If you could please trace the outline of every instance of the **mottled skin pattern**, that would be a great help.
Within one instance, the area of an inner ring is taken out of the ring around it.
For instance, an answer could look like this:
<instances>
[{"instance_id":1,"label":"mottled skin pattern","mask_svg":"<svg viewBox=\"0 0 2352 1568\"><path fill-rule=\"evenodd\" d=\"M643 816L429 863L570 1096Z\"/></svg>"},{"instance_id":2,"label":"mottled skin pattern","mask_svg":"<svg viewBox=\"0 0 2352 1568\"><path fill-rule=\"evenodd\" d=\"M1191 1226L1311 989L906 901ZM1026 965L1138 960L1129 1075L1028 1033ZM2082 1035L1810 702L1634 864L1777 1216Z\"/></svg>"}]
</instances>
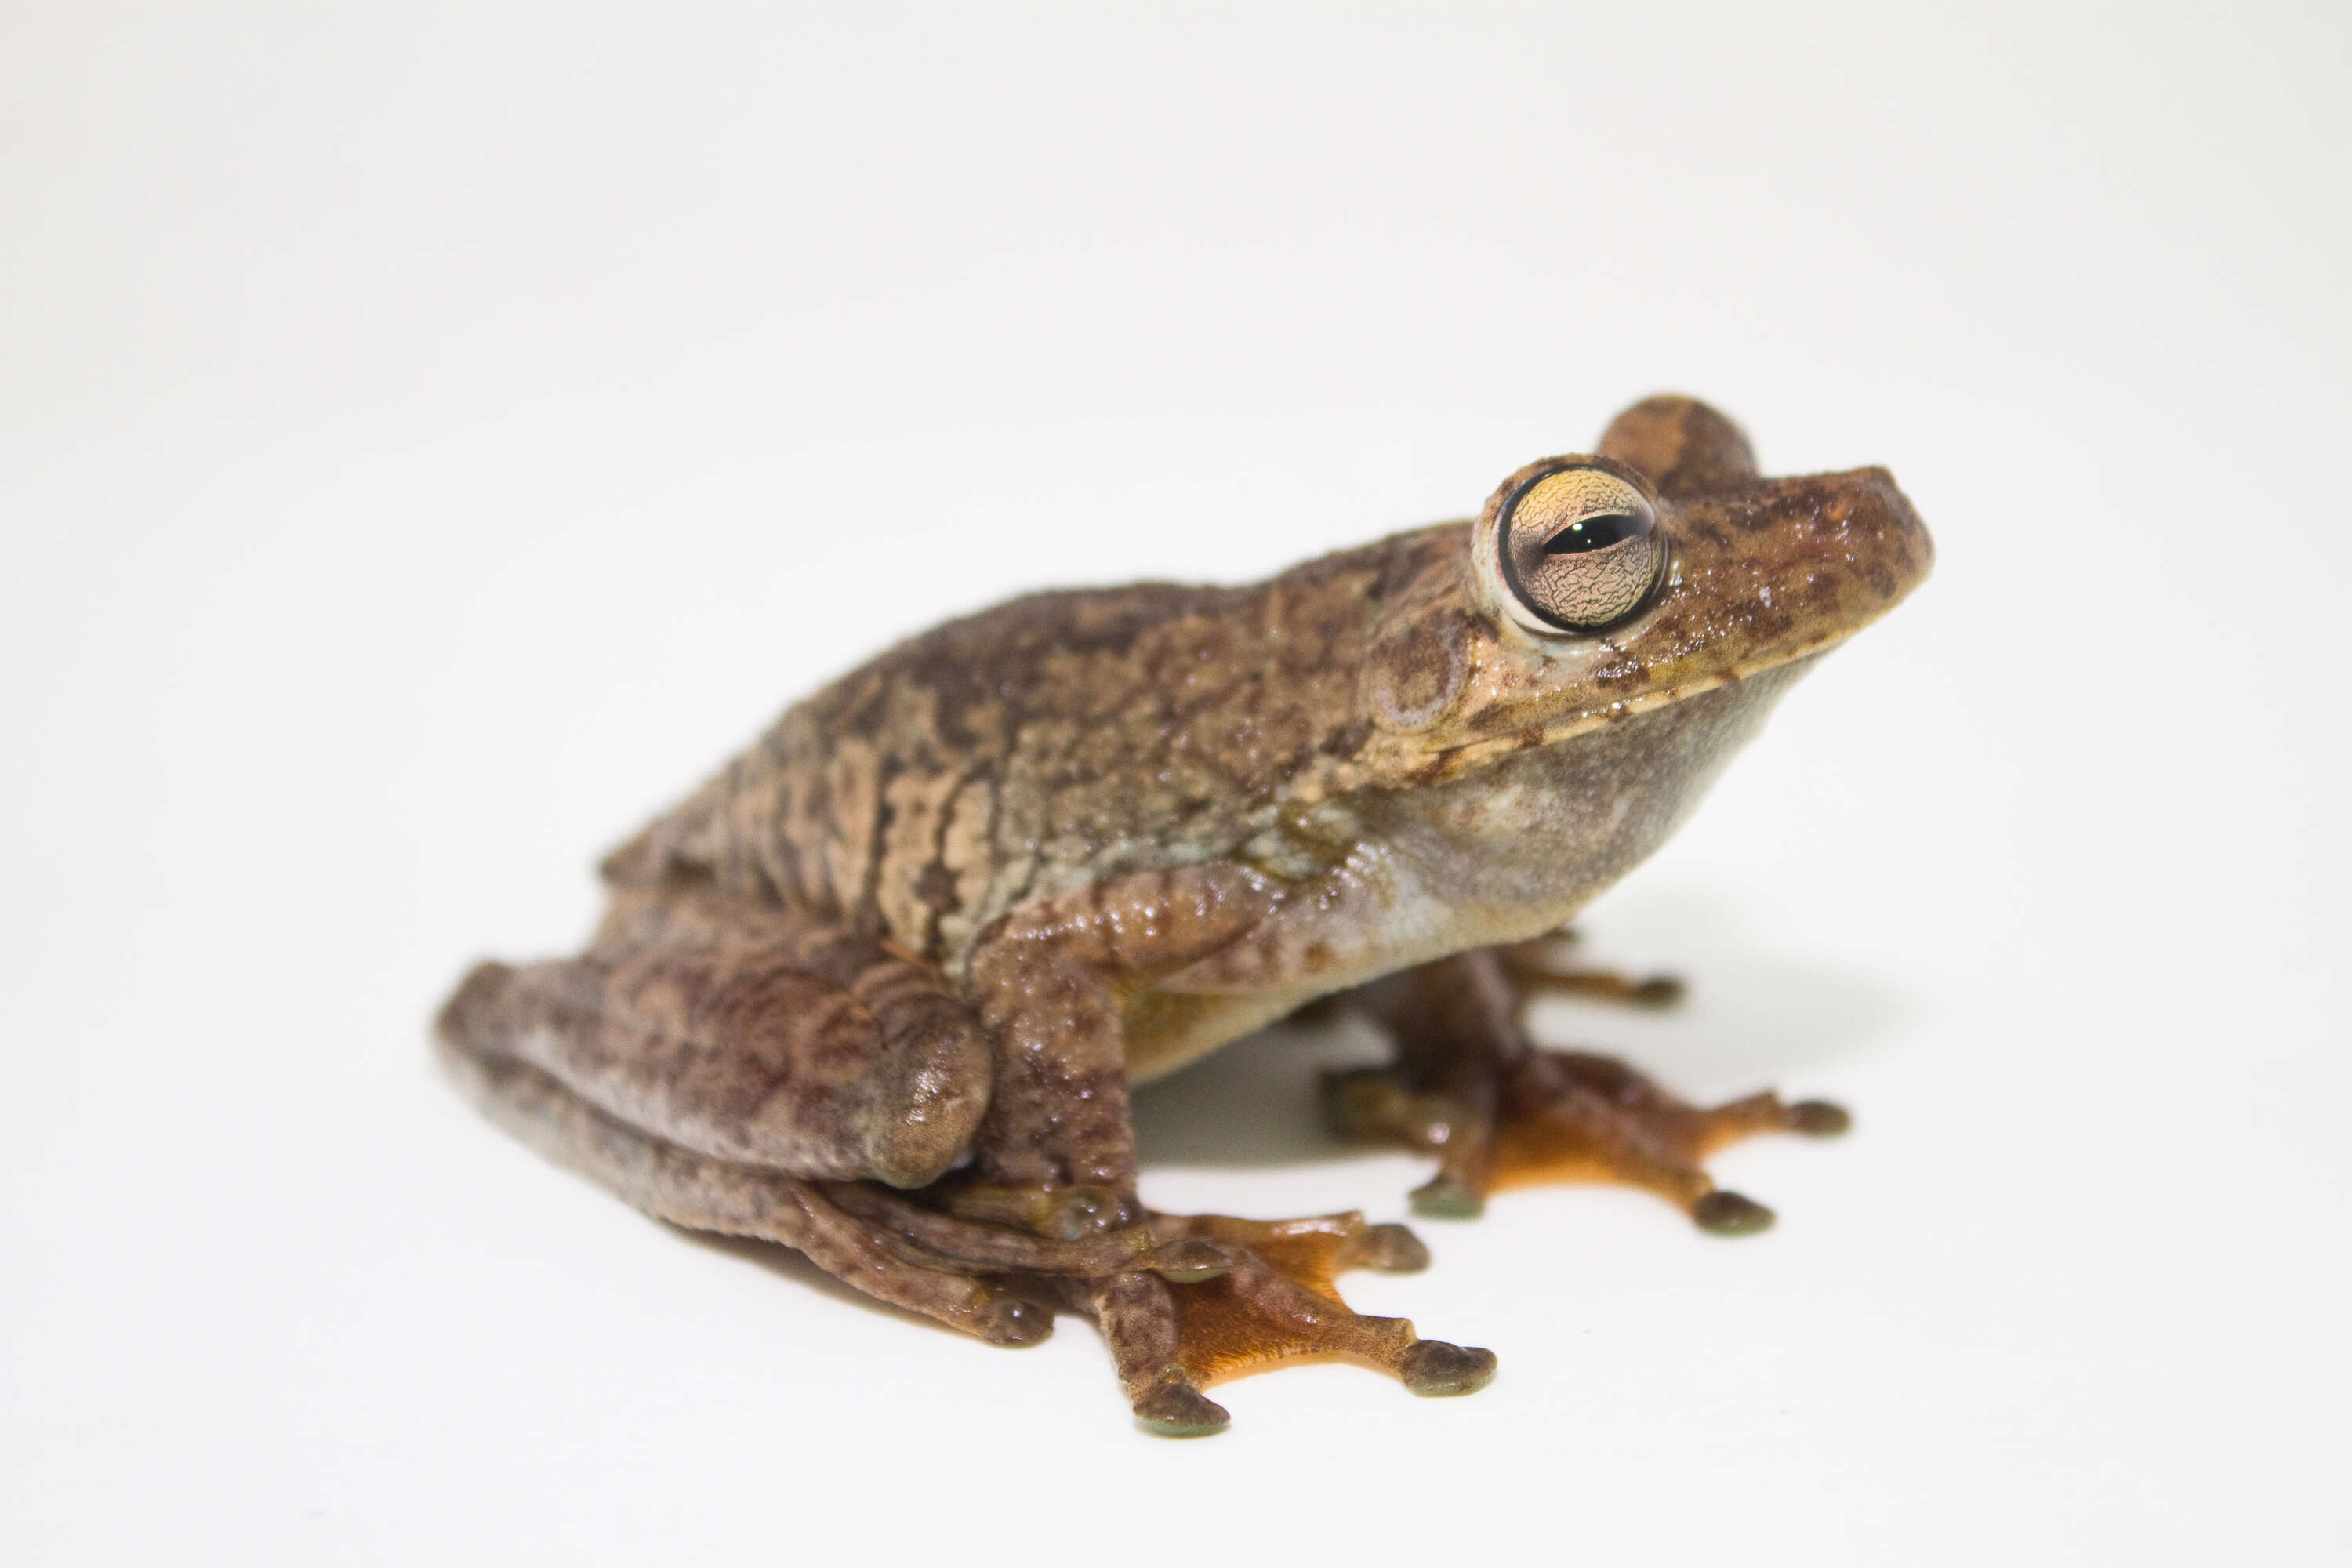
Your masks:
<instances>
[{"instance_id":1,"label":"mottled skin pattern","mask_svg":"<svg viewBox=\"0 0 2352 1568\"><path fill-rule=\"evenodd\" d=\"M1537 943L1657 846L1812 657L1892 606L1927 570L1928 538L1883 469L1765 480L1734 426L1690 399L1653 398L1619 416L1591 459L1548 459L1506 479L1482 515L1328 555L1244 588L1160 584L1034 595L911 638L792 709L751 749L605 861L614 910L579 960L475 972L443 1016L445 1052L499 1118L657 1214L787 1241L863 1288L1006 1343L1037 1337L1055 1300L1096 1314L1145 1424L1180 1433L1223 1424L1197 1383L1268 1359L1336 1352L1388 1367L1422 1393L1479 1386L1494 1359L1345 1311L1329 1280L1342 1266L1412 1267L1420 1249L1401 1231L1341 1215L1288 1229L1153 1215L1139 1202L1127 1089L1317 998L1344 992L1398 1036L1399 1067L1333 1081L1329 1111L1341 1129L1438 1152L1424 1213L1470 1213L1496 1184L1577 1173L1643 1182L1717 1230L1757 1229L1769 1211L1712 1187L1698 1160L1727 1138L1769 1127L1832 1131L1843 1113L1761 1097L1709 1113L1685 1106L1612 1061L1537 1050L1517 1028L1523 996L1546 984L1608 993L1616 982L1557 971ZM1634 615L1591 636L1528 631L1494 563L1505 497L1562 463L1614 474L1652 501L1669 564Z\"/></svg>"}]
</instances>

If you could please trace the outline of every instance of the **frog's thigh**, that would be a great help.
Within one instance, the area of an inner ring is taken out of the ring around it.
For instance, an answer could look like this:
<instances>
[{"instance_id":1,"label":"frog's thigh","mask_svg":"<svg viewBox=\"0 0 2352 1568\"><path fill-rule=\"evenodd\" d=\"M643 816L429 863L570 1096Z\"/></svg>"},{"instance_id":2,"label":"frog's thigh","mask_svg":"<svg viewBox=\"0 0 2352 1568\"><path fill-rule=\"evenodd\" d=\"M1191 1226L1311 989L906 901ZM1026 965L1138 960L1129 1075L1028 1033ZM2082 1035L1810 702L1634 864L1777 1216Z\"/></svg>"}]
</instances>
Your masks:
<instances>
[{"instance_id":1,"label":"frog's thigh","mask_svg":"<svg viewBox=\"0 0 2352 1568\"><path fill-rule=\"evenodd\" d=\"M468 978L442 1016L442 1037L453 1049L531 1066L616 1121L693 1152L806 1178L872 1178L906 1188L931 1183L962 1153L987 1107L989 1049L977 1020L930 971L831 928L796 928L755 910L719 919L686 896L683 913L611 921L598 943L578 959L516 967L486 964Z\"/></svg>"},{"instance_id":2,"label":"frog's thigh","mask_svg":"<svg viewBox=\"0 0 2352 1568\"><path fill-rule=\"evenodd\" d=\"M718 1160L660 1139L600 1110L543 1070L469 1042L468 1026L514 972L485 964L475 971L444 1016L441 1043L449 1068L490 1117L546 1157L583 1173L644 1211L688 1228L771 1240L800 1250L821 1268L870 1295L999 1344L1027 1344L1051 1332L1050 1312L839 1208L817 1184L772 1170Z\"/></svg>"}]
</instances>

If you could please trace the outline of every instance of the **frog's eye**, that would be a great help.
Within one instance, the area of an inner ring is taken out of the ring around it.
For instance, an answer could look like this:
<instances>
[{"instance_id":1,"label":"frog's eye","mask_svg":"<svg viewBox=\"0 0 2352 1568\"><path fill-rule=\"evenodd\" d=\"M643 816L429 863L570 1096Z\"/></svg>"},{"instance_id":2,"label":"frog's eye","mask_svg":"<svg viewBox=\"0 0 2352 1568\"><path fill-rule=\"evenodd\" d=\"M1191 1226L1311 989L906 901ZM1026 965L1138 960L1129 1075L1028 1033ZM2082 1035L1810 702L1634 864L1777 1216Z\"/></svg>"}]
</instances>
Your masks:
<instances>
[{"instance_id":1,"label":"frog's eye","mask_svg":"<svg viewBox=\"0 0 2352 1568\"><path fill-rule=\"evenodd\" d=\"M1601 468L1580 466L1555 469L1528 480L1505 500L1496 521L1496 540L1502 577L1510 593L1507 607L1524 627L1539 635L1597 632L1626 618L1643 605L1658 578L1665 555L1653 504L1633 484Z\"/></svg>"}]
</instances>

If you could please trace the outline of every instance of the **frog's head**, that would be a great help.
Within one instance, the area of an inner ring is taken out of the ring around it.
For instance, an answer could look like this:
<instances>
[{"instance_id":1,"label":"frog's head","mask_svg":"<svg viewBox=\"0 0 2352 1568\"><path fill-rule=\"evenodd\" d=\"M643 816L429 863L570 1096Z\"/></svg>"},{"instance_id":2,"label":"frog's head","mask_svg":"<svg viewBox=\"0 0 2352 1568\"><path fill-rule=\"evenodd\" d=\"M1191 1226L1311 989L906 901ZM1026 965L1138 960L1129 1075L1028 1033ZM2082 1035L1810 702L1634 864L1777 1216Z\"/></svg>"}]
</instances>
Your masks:
<instances>
[{"instance_id":1,"label":"frog's head","mask_svg":"<svg viewBox=\"0 0 2352 1568\"><path fill-rule=\"evenodd\" d=\"M1929 570L1933 546L1911 506L1881 468L1780 479L1759 478L1744 436L1722 414L1686 397L1651 397L1614 420L1595 454L1552 457L1530 464L1503 480L1475 523L1413 536L1374 626L1361 691L1385 768L1426 780L1608 725L1814 654L1869 624L1904 597Z\"/></svg>"}]
</instances>

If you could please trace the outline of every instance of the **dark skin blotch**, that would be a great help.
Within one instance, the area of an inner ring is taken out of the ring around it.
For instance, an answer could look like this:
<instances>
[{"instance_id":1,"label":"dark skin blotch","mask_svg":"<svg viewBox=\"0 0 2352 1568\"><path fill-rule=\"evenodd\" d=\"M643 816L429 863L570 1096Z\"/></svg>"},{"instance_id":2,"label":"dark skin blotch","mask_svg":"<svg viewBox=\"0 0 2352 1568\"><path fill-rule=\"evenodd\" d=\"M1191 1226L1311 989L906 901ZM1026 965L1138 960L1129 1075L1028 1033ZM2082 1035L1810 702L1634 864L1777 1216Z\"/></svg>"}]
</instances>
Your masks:
<instances>
[{"instance_id":1,"label":"dark skin blotch","mask_svg":"<svg viewBox=\"0 0 2352 1568\"><path fill-rule=\"evenodd\" d=\"M936 860L925 867L913 887L917 897L934 910L942 913L954 912L961 907L956 876L944 865Z\"/></svg>"},{"instance_id":2,"label":"dark skin blotch","mask_svg":"<svg viewBox=\"0 0 2352 1568\"><path fill-rule=\"evenodd\" d=\"M1321 749L1326 755L1343 760L1355 757L1375 732L1375 728L1369 721L1358 719L1336 731L1322 742Z\"/></svg>"}]
</instances>

